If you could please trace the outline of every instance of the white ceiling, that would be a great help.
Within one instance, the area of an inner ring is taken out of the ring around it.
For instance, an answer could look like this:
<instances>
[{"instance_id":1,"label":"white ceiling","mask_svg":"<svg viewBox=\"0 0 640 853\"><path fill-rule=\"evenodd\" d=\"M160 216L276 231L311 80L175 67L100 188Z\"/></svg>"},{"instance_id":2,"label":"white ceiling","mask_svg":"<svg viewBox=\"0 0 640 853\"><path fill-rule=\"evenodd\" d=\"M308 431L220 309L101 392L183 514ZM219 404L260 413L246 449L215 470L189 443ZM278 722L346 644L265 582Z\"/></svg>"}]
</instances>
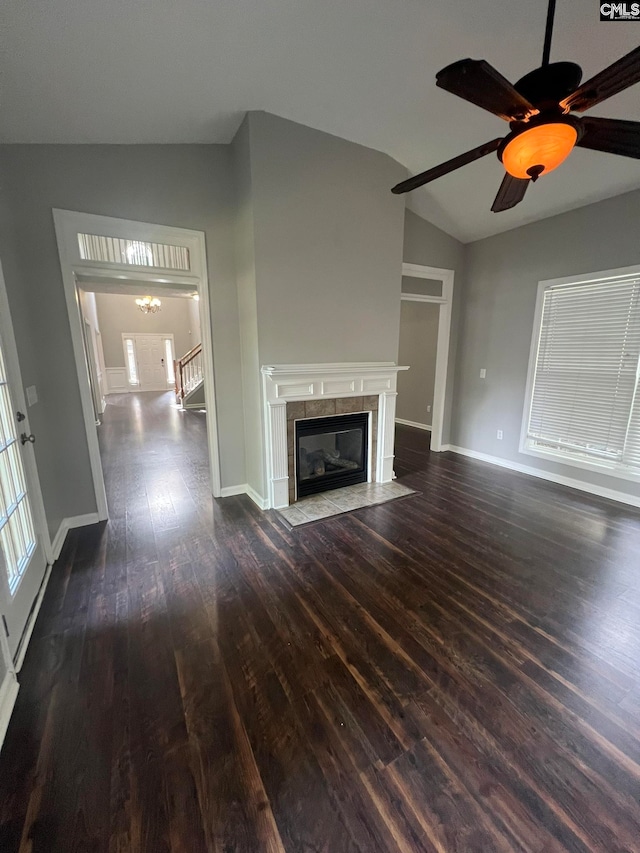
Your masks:
<instances>
[{"instance_id":1,"label":"white ceiling","mask_svg":"<svg viewBox=\"0 0 640 853\"><path fill-rule=\"evenodd\" d=\"M229 142L247 109L262 109L386 152L416 173L507 131L506 123L436 88L433 75L443 66L462 57L485 58L513 81L540 63L547 0L276 0L8 0L2 10L0 140L7 142L114 143ZM466 242L640 186L640 161L578 149L560 169L531 187L524 202L512 211L494 215L489 210L502 176L501 166L493 155L408 196L409 206ZM600 23L597 0L559 0L552 58L579 61L588 77L638 45L639 27L627 23ZM592 114L640 120L640 84L594 110Z\"/></svg>"}]
</instances>

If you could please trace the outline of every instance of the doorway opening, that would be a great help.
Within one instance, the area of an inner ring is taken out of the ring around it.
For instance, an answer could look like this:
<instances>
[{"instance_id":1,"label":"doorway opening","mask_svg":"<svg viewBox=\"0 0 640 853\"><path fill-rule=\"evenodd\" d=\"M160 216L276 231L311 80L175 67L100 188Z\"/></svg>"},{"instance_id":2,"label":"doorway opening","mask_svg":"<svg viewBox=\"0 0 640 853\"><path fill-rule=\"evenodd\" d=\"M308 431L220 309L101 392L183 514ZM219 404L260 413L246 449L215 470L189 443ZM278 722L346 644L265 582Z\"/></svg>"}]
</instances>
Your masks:
<instances>
[{"instance_id":1,"label":"doorway opening","mask_svg":"<svg viewBox=\"0 0 640 853\"><path fill-rule=\"evenodd\" d=\"M105 418L109 399L118 395L132 395L128 405L139 412L154 395L153 408L156 413L165 405L172 408L206 410L203 427L208 458L209 494L220 496L220 477L209 297L204 236L201 232L54 209L55 225L99 518L108 519L108 507L97 427ZM114 327L106 304L107 299L125 300L128 307L114 341ZM190 316L180 328L189 328L190 336L169 326L169 307L179 303ZM173 419L165 427L170 431L180 421Z\"/></svg>"},{"instance_id":2,"label":"doorway opening","mask_svg":"<svg viewBox=\"0 0 640 853\"><path fill-rule=\"evenodd\" d=\"M145 297L140 297L141 285L122 280L117 286L79 274L77 278L80 310L86 334L88 376L95 405L96 424L110 519L117 524L123 513L145 519L160 530L179 525L176 504L184 510L193 488L197 488L200 503L202 478L208 478L204 373L203 369L185 392L183 366L186 356L193 365L192 353L201 350L199 303L188 288L158 289L151 284L144 284ZM155 311L142 310L139 303L154 299ZM159 506L163 515L154 518Z\"/></svg>"},{"instance_id":3,"label":"doorway opening","mask_svg":"<svg viewBox=\"0 0 640 853\"><path fill-rule=\"evenodd\" d=\"M427 447L436 452L443 450L443 435L446 405L447 378L454 274L452 270L403 263L399 362L410 366L410 370L398 375L398 394L396 412L396 422L400 427L423 431L424 435L415 434L415 440L420 446L421 452Z\"/></svg>"}]
</instances>

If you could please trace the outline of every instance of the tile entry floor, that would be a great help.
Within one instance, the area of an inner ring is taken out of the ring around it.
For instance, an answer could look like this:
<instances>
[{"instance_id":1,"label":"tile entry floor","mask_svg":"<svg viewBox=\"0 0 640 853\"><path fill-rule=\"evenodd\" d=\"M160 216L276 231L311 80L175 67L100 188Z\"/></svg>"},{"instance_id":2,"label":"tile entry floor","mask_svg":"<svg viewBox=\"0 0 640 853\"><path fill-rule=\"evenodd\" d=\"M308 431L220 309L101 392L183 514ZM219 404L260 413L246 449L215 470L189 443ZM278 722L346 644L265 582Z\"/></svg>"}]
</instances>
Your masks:
<instances>
[{"instance_id":1,"label":"tile entry floor","mask_svg":"<svg viewBox=\"0 0 640 853\"><path fill-rule=\"evenodd\" d=\"M415 490L394 481L390 483L364 483L324 492L303 498L292 505L278 511L280 515L291 527L295 527L348 512L353 510L376 505L417 493Z\"/></svg>"}]
</instances>

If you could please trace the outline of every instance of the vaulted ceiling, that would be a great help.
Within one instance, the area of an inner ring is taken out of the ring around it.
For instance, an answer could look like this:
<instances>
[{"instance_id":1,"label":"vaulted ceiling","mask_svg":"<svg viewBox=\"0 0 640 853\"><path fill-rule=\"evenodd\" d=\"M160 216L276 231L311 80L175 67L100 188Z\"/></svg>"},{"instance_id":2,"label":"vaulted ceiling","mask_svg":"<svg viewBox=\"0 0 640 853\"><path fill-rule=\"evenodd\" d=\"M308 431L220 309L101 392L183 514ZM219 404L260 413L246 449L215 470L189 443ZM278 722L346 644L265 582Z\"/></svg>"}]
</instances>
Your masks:
<instances>
[{"instance_id":1,"label":"vaulted ceiling","mask_svg":"<svg viewBox=\"0 0 640 853\"><path fill-rule=\"evenodd\" d=\"M502 121L436 88L433 76L441 67L461 57L486 58L512 81L540 64L547 0L225 0L6 0L1 37L0 140L7 142L114 143L230 142L246 109L262 109L388 153L416 173L507 131ZM524 202L512 211L493 215L489 210L503 171L493 155L412 194L407 201L413 209L465 242L640 187L640 161L576 149L564 165L530 189ZM640 26L599 21L598 0L558 0L552 58L576 61L583 66L585 79L637 45ZM592 114L640 120L640 84L594 109Z\"/></svg>"}]
</instances>

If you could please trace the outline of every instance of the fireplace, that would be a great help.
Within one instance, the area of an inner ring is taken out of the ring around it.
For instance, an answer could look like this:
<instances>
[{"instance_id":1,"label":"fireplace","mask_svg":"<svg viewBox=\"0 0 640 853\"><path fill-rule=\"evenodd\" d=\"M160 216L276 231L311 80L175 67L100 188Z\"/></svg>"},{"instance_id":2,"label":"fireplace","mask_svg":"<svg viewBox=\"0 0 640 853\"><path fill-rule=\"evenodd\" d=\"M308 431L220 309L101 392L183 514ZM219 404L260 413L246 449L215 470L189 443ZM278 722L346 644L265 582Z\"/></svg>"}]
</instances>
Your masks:
<instances>
[{"instance_id":1,"label":"fireplace","mask_svg":"<svg viewBox=\"0 0 640 853\"><path fill-rule=\"evenodd\" d=\"M299 420L295 422L295 454L296 494L298 498L312 494L364 482L368 480L368 450L369 412L355 413Z\"/></svg>"},{"instance_id":2,"label":"fireplace","mask_svg":"<svg viewBox=\"0 0 640 853\"><path fill-rule=\"evenodd\" d=\"M268 491L266 496L257 495L257 502L264 508L283 508L296 501L296 457L295 422L303 419L328 418L338 415L363 413L369 420L366 435L368 445L365 460L369 470L363 480L381 483L391 482L394 477L393 469L394 425L397 372L409 369L389 362L370 362L366 363L345 363L266 365L261 368L263 380L265 463Z\"/></svg>"}]
</instances>

